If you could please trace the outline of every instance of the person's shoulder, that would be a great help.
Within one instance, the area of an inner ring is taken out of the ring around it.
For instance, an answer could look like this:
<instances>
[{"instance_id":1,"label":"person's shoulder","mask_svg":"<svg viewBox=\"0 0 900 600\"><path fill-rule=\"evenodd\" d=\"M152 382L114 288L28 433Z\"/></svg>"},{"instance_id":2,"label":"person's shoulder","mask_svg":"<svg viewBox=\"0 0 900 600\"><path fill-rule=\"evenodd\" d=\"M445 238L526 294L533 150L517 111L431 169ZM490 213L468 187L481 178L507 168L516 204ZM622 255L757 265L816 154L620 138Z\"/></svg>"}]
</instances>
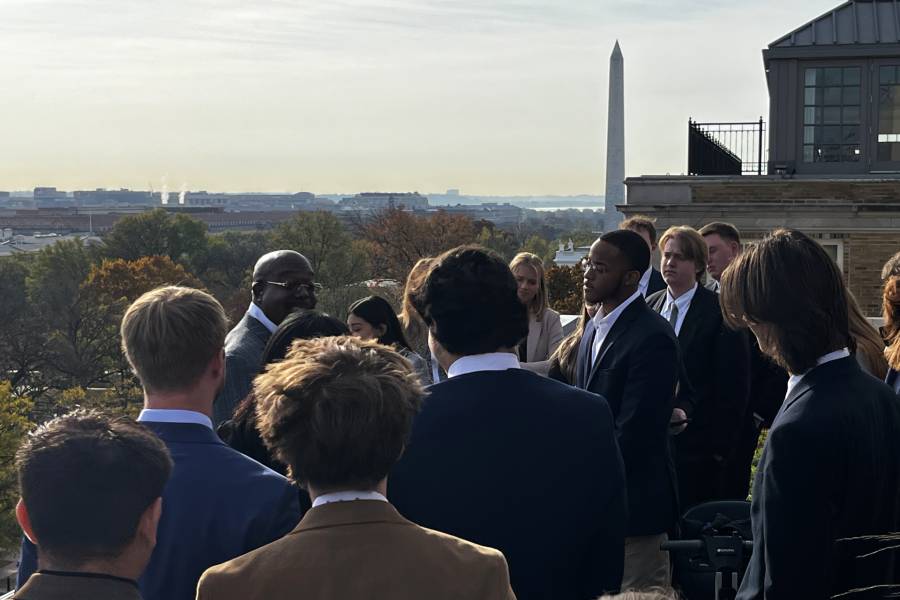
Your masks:
<instances>
[{"instance_id":1,"label":"person's shoulder","mask_svg":"<svg viewBox=\"0 0 900 600\"><path fill-rule=\"evenodd\" d=\"M447 564L455 564L455 570L463 576L477 569L494 568L499 564L506 565L505 557L499 550L474 543L446 533L430 529L411 523L412 528L411 532L423 549L441 555L441 560Z\"/></svg>"},{"instance_id":2,"label":"person's shoulder","mask_svg":"<svg viewBox=\"0 0 900 600\"><path fill-rule=\"evenodd\" d=\"M646 303L648 306L658 302L660 298L664 297L666 293L666 289L664 288L662 289L647 295L646 299Z\"/></svg>"},{"instance_id":3,"label":"person's shoulder","mask_svg":"<svg viewBox=\"0 0 900 600\"><path fill-rule=\"evenodd\" d=\"M272 566L282 564L283 560L278 558L283 554L283 548L292 536L288 535L223 563L207 568L200 578L198 584L198 598L242 598L244 590L249 591L248 586L252 586L254 581L259 581L260 572L266 570L268 565Z\"/></svg>"},{"instance_id":4,"label":"person's shoulder","mask_svg":"<svg viewBox=\"0 0 900 600\"><path fill-rule=\"evenodd\" d=\"M210 469L215 469L220 476L236 484L246 484L259 492L268 491L278 493L291 488L291 484L287 478L266 466L223 443L213 446L209 457L204 466Z\"/></svg>"},{"instance_id":5,"label":"person's shoulder","mask_svg":"<svg viewBox=\"0 0 900 600\"><path fill-rule=\"evenodd\" d=\"M560 320L560 313L549 307L546 307L543 314L542 321L546 321L550 320L551 322L553 319Z\"/></svg>"}]
</instances>

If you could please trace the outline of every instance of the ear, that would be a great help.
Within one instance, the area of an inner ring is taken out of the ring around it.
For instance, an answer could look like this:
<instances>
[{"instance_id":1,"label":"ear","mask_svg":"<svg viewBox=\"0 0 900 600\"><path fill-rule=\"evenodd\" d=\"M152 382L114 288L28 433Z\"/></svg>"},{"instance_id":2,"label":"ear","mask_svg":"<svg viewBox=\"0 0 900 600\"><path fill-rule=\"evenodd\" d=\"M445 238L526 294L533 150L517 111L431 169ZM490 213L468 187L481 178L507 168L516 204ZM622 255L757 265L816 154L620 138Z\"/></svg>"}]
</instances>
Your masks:
<instances>
[{"instance_id":1,"label":"ear","mask_svg":"<svg viewBox=\"0 0 900 600\"><path fill-rule=\"evenodd\" d=\"M160 496L146 509L139 519L136 537L146 541L148 546L152 548L156 545L158 525L161 517L163 500Z\"/></svg>"},{"instance_id":2,"label":"ear","mask_svg":"<svg viewBox=\"0 0 900 600\"><path fill-rule=\"evenodd\" d=\"M261 299L264 290L266 286L263 282L257 281L252 284L251 289L251 297L252 301L256 301Z\"/></svg>"},{"instance_id":3,"label":"ear","mask_svg":"<svg viewBox=\"0 0 900 600\"><path fill-rule=\"evenodd\" d=\"M29 541L36 545L38 545L36 538L35 538L29 515L24 500L20 498L16 506L15 512L17 521L22 529L24 534Z\"/></svg>"},{"instance_id":4,"label":"ear","mask_svg":"<svg viewBox=\"0 0 900 600\"><path fill-rule=\"evenodd\" d=\"M643 274L635 270L630 270L625 273L624 278L624 283L629 287L633 285L636 286L638 285Z\"/></svg>"},{"instance_id":5,"label":"ear","mask_svg":"<svg viewBox=\"0 0 900 600\"><path fill-rule=\"evenodd\" d=\"M215 379L224 378L224 374L226 362L224 346L211 360L208 366L208 373Z\"/></svg>"}]
</instances>

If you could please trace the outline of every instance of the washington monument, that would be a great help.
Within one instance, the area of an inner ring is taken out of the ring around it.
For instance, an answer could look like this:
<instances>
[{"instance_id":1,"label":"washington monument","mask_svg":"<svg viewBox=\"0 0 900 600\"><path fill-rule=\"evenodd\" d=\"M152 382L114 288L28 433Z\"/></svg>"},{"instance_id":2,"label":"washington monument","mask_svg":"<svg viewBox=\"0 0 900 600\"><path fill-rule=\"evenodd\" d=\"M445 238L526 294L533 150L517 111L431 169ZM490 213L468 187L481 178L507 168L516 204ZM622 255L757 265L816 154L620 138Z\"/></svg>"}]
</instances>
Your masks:
<instances>
[{"instance_id":1,"label":"washington monument","mask_svg":"<svg viewBox=\"0 0 900 600\"><path fill-rule=\"evenodd\" d=\"M622 205L625 201L624 134L624 77L623 56L617 40L610 58L607 141L604 231L615 230L622 219L622 215L616 208L617 203Z\"/></svg>"}]
</instances>

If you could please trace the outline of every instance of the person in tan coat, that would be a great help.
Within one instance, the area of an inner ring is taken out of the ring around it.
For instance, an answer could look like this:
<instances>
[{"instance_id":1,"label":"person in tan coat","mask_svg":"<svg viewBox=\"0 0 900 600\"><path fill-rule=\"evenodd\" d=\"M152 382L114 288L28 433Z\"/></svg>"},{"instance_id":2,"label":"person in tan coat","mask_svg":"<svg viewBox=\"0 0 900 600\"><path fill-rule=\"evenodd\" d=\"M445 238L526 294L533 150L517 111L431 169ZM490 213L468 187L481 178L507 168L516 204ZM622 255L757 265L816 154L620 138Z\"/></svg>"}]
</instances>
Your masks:
<instances>
[{"instance_id":1,"label":"person in tan coat","mask_svg":"<svg viewBox=\"0 0 900 600\"><path fill-rule=\"evenodd\" d=\"M343 336L297 341L285 360L272 365L255 381L259 429L265 444L288 468L290 476L308 490L314 505L291 533L279 540L206 571L198 584L197 600L270 600L306 598L345 600L352 598L508 600L513 600L506 561L501 552L419 526L403 518L386 499L387 475L406 445L412 422L425 394L408 361L389 348L376 343Z\"/></svg>"}]
</instances>

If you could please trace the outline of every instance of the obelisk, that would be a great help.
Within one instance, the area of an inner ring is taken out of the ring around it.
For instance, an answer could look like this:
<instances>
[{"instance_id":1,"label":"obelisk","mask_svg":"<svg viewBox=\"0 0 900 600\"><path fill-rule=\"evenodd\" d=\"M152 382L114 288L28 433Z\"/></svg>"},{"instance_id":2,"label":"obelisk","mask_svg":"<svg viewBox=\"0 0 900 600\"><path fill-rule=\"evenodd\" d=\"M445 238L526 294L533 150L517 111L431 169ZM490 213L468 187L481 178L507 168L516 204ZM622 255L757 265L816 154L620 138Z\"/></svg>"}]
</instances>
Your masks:
<instances>
[{"instance_id":1,"label":"obelisk","mask_svg":"<svg viewBox=\"0 0 900 600\"><path fill-rule=\"evenodd\" d=\"M622 214L616 209L616 205L623 204L625 200L624 136L624 75L623 56L617 40L610 58L609 75L609 91L607 137L607 150L604 231L615 230L622 219Z\"/></svg>"}]
</instances>

